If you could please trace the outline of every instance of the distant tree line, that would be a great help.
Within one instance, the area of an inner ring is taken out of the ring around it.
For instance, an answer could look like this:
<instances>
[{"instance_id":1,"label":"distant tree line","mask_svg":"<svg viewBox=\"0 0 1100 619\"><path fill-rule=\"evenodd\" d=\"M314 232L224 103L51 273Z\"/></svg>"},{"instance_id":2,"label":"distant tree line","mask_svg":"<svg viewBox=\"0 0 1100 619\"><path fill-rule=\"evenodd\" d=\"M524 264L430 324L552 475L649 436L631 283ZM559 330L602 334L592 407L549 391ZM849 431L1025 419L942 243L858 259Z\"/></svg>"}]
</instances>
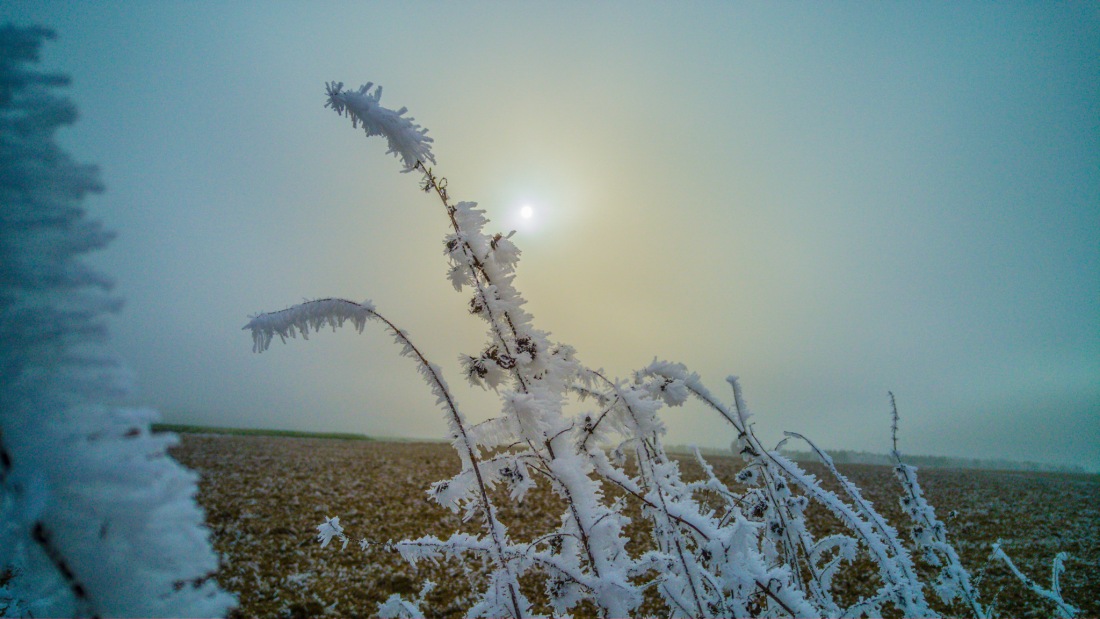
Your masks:
<instances>
[{"instance_id":1,"label":"distant tree line","mask_svg":"<svg viewBox=\"0 0 1100 619\"><path fill-rule=\"evenodd\" d=\"M1020 471L1072 473L1089 473L1084 467L1002 459L987 459L921 455L906 455L906 461L914 466L934 468L949 468ZM832 450L828 453L836 464L858 464L893 465L893 456L863 451L845 450ZM785 456L796 461L812 461L817 459L815 455L809 452L789 450L780 450Z\"/></svg>"}]
</instances>

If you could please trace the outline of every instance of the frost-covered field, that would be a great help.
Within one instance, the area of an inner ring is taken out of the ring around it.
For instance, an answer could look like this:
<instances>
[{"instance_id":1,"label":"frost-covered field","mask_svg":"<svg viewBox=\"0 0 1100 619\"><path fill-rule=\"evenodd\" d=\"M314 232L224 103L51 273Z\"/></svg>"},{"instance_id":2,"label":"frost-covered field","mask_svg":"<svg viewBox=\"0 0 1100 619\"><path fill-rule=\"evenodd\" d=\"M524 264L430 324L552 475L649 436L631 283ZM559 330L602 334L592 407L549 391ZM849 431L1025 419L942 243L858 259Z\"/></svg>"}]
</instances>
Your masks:
<instances>
[{"instance_id":1,"label":"frost-covered field","mask_svg":"<svg viewBox=\"0 0 1100 619\"><path fill-rule=\"evenodd\" d=\"M437 585L427 596L426 612L440 616L462 616L478 570L470 575L456 563L411 567L396 554L376 549L365 553L353 542L365 536L378 543L433 534L443 537L460 527L476 533L475 525L463 525L458 516L425 500L428 483L455 475L460 465L452 449L444 444L185 434L172 455L201 475L199 498L223 561L219 582L240 596L240 616L370 615L393 592L415 595L426 578ZM1083 610L1082 615L1100 617L1100 476L930 469L921 471L922 488L947 525L965 564L978 574L997 538L1024 572L1049 586L1051 560L1060 549L1071 553L1063 583L1066 598ZM1049 616L1051 609L1010 577L1001 562L984 573L983 592L997 592L998 616ZM895 523L899 522L898 485L887 466L848 465L840 468ZM521 509L502 501L502 515L516 539L529 539L525 532L552 529L543 520L558 518L561 510L542 486L530 495ZM322 549L315 539L316 526L328 516L337 516L354 541L342 552L337 545ZM851 569L843 585L854 595L874 578L874 572ZM732 458L707 458L731 488L739 462ZM637 544L649 543L643 524L638 523L630 538ZM681 461L687 478L694 478L697 466L689 460ZM835 526L815 513L810 523ZM527 583L533 599L538 599L536 583ZM952 509L959 514L954 520L945 518Z\"/></svg>"}]
</instances>

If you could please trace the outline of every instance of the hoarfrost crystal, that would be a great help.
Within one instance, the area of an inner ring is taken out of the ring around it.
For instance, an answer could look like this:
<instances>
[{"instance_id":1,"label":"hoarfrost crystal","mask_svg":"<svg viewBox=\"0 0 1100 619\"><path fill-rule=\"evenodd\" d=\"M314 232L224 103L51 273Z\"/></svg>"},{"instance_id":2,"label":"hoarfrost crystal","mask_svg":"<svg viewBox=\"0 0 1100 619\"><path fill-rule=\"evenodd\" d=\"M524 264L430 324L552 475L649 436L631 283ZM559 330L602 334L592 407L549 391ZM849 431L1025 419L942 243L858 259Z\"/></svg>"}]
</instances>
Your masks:
<instances>
[{"instance_id":1,"label":"hoarfrost crystal","mask_svg":"<svg viewBox=\"0 0 1100 619\"><path fill-rule=\"evenodd\" d=\"M103 315L120 307L107 293L111 281L82 263L82 254L106 245L112 235L84 218L80 202L87 193L101 191L95 168L74 163L52 140L57 128L75 121L75 107L51 89L67 82L63 77L35 72L27 66L36 60L42 40L53 36L47 29L0 27L0 343L0 537L0 574L11 575L0 594L0 612L33 616L224 616L236 600L220 590L212 577L218 566L195 496L197 475L179 466L165 451L177 441L174 435L150 433L155 411L122 407L115 402L128 391L126 370L95 346L107 336Z\"/></svg>"},{"instance_id":2,"label":"hoarfrost crystal","mask_svg":"<svg viewBox=\"0 0 1100 619\"><path fill-rule=\"evenodd\" d=\"M327 101L325 105L341 115L346 115L351 119L353 127L362 126L367 136L383 136L387 139L389 147L387 154L392 154L401 159L405 166L405 171L409 171L416 167L418 163L435 163L435 158L431 151L432 138L427 136L427 131L414 122L412 117L404 117L408 109L391 110L380 105L381 85L371 92L372 83L368 82L357 90L343 90L343 82L328 82L326 86Z\"/></svg>"}]
</instances>

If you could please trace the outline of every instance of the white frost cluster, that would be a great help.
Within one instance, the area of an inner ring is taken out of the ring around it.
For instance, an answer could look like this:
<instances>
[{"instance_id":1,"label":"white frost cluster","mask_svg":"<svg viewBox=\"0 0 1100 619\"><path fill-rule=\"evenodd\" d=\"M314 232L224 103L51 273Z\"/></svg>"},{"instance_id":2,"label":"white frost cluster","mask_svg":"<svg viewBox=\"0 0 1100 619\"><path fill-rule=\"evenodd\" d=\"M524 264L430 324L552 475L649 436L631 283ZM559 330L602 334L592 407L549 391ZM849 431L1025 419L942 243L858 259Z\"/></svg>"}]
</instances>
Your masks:
<instances>
[{"instance_id":1,"label":"white frost cluster","mask_svg":"<svg viewBox=\"0 0 1100 619\"><path fill-rule=\"evenodd\" d=\"M380 106L381 89L380 85L371 92L373 84L369 82L356 90L343 90L343 82L328 82L326 86L327 101L325 105L341 115L346 115L351 119L353 127L362 126L368 137L383 136L387 139L389 148L386 154L392 154L401 159L405 166L405 171L410 171L419 163L435 163L435 158L431 151L432 138L427 136L427 130L415 123L413 118L404 116L408 108L393 110Z\"/></svg>"},{"instance_id":2,"label":"white frost cluster","mask_svg":"<svg viewBox=\"0 0 1100 619\"><path fill-rule=\"evenodd\" d=\"M0 27L0 343L0 572L13 575L0 593L0 614L7 616L224 616L236 601L211 578L218 565L195 498L197 476L175 462L165 453L177 437L149 432L157 413L113 404L126 390L126 371L96 348L96 342L106 337L103 314L118 309L118 302L107 295L109 280L83 264L81 255L105 245L112 236L85 218L80 202L85 194L101 190L94 168L76 164L52 140L56 129L75 120L75 106L52 92L65 78L36 72L28 66L37 60L39 46L53 34L40 28Z\"/></svg>"},{"instance_id":3,"label":"white frost cluster","mask_svg":"<svg viewBox=\"0 0 1100 619\"><path fill-rule=\"evenodd\" d=\"M375 315L374 308L370 301L355 303L347 300L330 298L308 302L280 311L255 315L242 329L252 331L254 352L261 352L267 349L274 336L278 335L284 343L288 337L294 338L298 332L306 340L311 330L315 332L327 326L334 330L343 325L345 321L350 321L357 331L361 333L367 320Z\"/></svg>"},{"instance_id":4,"label":"white frost cluster","mask_svg":"<svg viewBox=\"0 0 1100 619\"><path fill-rule=\"evenodd\" d=\"M326 547L334 537L342 541L342 550L347 548L349 540L348 536L344 534L343 528L339 523L339 516L332 518L326 518L325 522L317 526L318 532L318 539L322 547Z\"/></svg>"}]
</instances>

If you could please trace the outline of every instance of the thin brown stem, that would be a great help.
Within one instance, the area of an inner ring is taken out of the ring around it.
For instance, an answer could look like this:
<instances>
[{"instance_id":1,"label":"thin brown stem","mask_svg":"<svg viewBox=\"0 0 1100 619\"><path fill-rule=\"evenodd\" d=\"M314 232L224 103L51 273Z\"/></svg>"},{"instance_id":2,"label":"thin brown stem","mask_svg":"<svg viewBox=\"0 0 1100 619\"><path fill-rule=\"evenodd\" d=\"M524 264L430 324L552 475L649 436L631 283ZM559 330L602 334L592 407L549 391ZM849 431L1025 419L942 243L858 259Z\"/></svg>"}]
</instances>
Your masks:
<instances>
[{"instance_id":1,"label":"thin brown stem","mask_svg":"<svg viewBox=\"0 0 1100 619\"><path fill-rule=\"evenodd\" d=\"M756 581L757 586L769 597L773 600L791 616L792 618L797 616L794 610L787 605L772 592L769 587L766 586L758 581Z\"/></svg>"},{"instance_id":2,"label":"thin brown stem","mask_svg":"<svg viewBox=\"0 0 1100 619\"><path fill-rule=\"evenodd\" d=\"M486 518L486 525L494 542L501 567L506 567L504 542L499 537L497 529L494 525L496 519L486 485L480 469L479 459L472 442L465 429L465 425L449 391L428 360L406 335L391 322L376 311L370 310L372 315L387 325L409 348L416 356L420 364L427 369L442 396L456 426L460 433L477 482L481 502ZM515 618L522 619L522 614L514 584L510 581L508 585Z\"/></svg>"},{"instance_id":3,"label":"thin brown stem","mask_svg":"<svg viewBox=\"0 0 1100 619\"><path fill-rule=\"evenodd\" d=\"M480 259L467 241L462 240L465 252L471 260L471 274L483 306L489 315L489 321L499 343L508 355L514 358L515 354L504 335L497 327L482 280L492 285L492 280ZM419 169L424 175L426 184L439 198L445 208L452 227L456 235L460 235L462 231L455 217L456 208L451 204L445 185L434 175L433 171L422 163L418 162L414 169ZM504 311L503 317L511 332L513 340L518 339L518 331L510 316ZM523 392L527 392L527 383L516 368L513 373L519 382Z\"/></svg>"}]
</instances>

